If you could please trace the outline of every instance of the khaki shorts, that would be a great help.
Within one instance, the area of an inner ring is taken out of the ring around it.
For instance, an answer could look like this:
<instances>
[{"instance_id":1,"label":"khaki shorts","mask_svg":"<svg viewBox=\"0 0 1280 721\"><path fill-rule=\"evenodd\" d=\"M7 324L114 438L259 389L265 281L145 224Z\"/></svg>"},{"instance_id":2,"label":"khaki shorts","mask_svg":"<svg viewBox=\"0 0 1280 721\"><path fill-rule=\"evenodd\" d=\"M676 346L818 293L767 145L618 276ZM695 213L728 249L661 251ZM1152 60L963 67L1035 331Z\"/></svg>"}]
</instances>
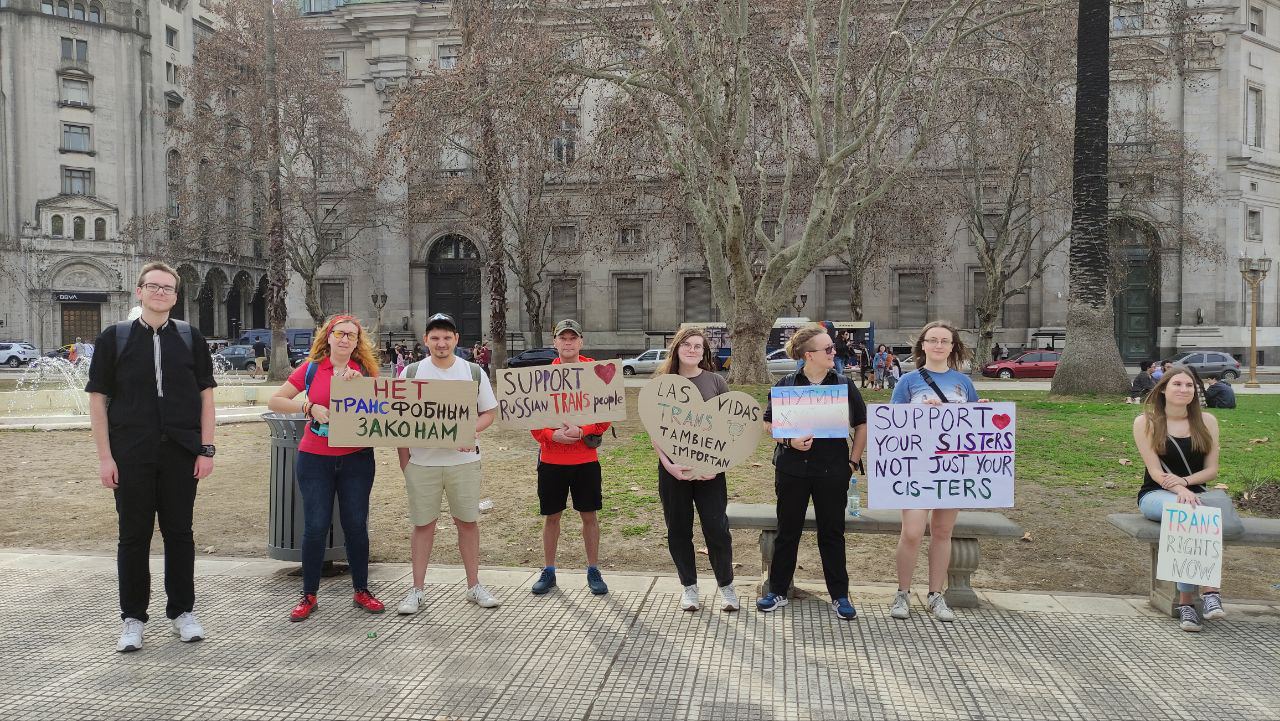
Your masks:
<instances>
[{"instance_id":1,"label":"khaki shorts","mask_svg":"<svg viewBox=\"0 0 1280 721\"><path fill-rule=\"evenodd\" d=\"M404 470L411 523L416 526L424 526L438 520L441 510L442 497L447 495L451 515L458 520L465 522L477 522L480 516L479 504L481 491L481 462L475 462L450 466L425 466L409 463Z\"/></svg>"},{"instance_id":2,"label":"khaki shorts","mask_svg":"<svg viewBox=\"0 0 1280 721\"><path fill-rule=\"evenodd\" d=\"M255 358L255 364L257 372L265 372L265 364L268 358L264 357Z\"/></svg>"}]
</instances>

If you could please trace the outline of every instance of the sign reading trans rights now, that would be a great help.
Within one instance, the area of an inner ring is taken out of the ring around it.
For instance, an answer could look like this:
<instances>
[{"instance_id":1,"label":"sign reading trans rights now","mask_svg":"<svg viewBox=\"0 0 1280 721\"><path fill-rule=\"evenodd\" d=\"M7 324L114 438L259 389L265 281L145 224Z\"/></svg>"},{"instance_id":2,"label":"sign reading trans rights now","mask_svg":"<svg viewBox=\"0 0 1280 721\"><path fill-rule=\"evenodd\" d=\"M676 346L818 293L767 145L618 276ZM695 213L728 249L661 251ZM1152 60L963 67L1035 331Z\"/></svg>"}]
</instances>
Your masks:
<instances>
[{"instance_id":1,"label":"sign reading trans rights now","mask_svg":"<svg viewBox=\"0 0 1280 721\"><path fill-rule=\"evenodd\" d=\"M1014 403L985 403L951 404L938 405L877 404L868 406L868 507L874 509L953 509L1013 507L1014 496L1016 413Z\"/></svg>"}]
</instances>

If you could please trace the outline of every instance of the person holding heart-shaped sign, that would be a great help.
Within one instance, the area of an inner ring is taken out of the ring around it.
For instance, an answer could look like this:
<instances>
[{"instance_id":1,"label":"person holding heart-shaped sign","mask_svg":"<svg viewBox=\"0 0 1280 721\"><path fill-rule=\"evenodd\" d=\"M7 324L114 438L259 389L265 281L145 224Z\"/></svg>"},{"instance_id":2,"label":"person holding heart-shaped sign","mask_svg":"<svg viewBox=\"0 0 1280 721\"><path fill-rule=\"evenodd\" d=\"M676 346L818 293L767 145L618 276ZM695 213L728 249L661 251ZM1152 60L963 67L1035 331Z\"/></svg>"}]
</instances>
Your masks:
<instances>
[{"instance_id":1,"label":"person holding heart-shaped sign","mask_svg":"<svg viewBox=\"0 0 1280 721\"><path fill-rule=\"evenodd\" d=\"M740 605L733 583L732 539L727 514L727 482L725 473L705 475L672 460L655 442L654 447L659 459L658 488L667 527L668 546L683 588L681 609L694 612L700 608L695 550L693 543L693 517L695 506L700 519L709 557L721 597L721 610L727 612L739 611ZM655 378L675 373L693 382L704 402L730 391L725 379L714 372L710 344L703 330L694 326L679 330L669 347L667 357L655 372Z\"/></svg>"}]
</instances>

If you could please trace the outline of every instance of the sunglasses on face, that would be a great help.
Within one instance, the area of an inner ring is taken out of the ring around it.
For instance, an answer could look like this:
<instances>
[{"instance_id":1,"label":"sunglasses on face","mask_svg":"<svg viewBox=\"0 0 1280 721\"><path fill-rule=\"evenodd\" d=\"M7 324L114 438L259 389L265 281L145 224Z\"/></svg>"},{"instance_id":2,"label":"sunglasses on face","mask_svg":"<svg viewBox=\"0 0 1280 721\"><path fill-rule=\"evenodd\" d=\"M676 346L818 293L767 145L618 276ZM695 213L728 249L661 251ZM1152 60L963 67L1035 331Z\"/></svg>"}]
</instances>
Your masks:
<instances>
[{"instance_id":1,"label":"sunglasses on face","mask_svg":"<svg viewBox=\"0 0 1280 721\"><path fill-rule=\"evenodd\" d=\"M835 353L835 345L829 345L825 347L818 349L812 349L805 352L819 353L819 352L831 355Z\"/></svg>"},{"instance_id":2,"label":"sunglasses on face","mask_svg":"<svg viewBox=\"0 0 1280 721\"><path fill-rule=\"evenodd\" d=\"M357 331L345 331L335 330L331 332L331 336L335 339L340 341L343 340L354 340L358 338L359 332Z\"/></svg>"}]
</instances>

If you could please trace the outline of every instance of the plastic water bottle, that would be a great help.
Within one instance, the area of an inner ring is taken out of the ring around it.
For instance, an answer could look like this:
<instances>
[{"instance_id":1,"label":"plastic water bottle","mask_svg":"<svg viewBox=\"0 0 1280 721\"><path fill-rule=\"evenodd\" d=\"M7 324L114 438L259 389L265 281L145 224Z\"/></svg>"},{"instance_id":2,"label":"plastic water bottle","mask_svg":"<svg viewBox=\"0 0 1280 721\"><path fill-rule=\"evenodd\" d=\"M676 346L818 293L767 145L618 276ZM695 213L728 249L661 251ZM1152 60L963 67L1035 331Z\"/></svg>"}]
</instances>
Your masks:
<instances>
[{"instance_id":1,"label":"plastic water bottle","mask_svg":"<svg viewBox=\"0 0 1280 721\"><path fill-rule=\"evenodd\" d=\"M861 513L860 503L860 499L857 486L858 478L855 474L851 474L849 485L847 505L847 514L853 517L860 517Z\"/></svg>"}]
</instances>

